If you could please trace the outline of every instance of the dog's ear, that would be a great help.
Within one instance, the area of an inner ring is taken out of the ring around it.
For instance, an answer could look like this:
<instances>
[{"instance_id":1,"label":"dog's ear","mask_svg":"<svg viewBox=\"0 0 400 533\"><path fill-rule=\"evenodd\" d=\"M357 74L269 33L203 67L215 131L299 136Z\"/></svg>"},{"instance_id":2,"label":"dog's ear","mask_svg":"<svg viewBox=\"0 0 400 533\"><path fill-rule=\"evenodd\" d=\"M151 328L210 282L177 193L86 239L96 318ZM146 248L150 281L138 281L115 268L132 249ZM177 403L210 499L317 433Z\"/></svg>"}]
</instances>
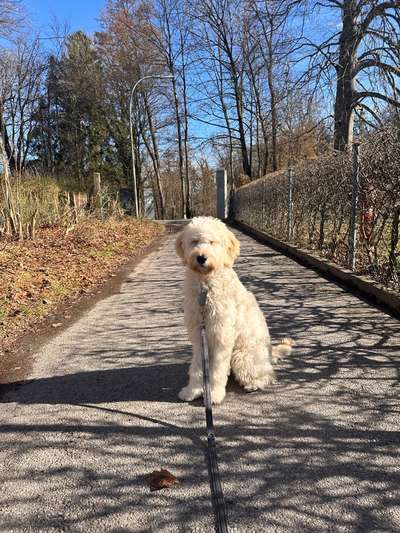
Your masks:
<instances>
[{"instance_id":1,"label":"dog's ear","mask_svg":"<svg viewBox=\"0 0 400 533\"><path fill-rule=\"evenodd\" d=\"M236 258L240 252L240 244L238 240L232 232L228 230L226 240L226 256L225 265L231 268Z\"/></svg>"},{"instance_id":2,"label":"dog's ear","mask_svg":"<svg viewBox=\"0 0 400 533\"><path fill-rule=\"evenodd\" d=\"M182 232L180 233L179 233L175 241L175 249L178 256L183 260L184 264L185 264L184 256L183 237L183 232Z\"/></svg>"}]
</instances>

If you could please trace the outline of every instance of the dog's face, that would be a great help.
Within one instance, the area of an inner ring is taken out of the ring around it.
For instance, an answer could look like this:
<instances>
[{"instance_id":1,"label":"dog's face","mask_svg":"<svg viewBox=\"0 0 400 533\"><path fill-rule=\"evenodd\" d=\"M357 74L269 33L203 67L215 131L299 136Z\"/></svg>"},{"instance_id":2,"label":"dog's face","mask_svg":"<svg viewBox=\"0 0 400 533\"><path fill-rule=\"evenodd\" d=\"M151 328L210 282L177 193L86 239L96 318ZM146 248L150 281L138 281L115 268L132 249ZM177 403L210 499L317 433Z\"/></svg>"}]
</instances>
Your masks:
<instances>
[{"instance_id":1,"label":"dog's face","mask_svg":"<svg viewBox=\"0 0 400 533\"><path fill-rule=\"evenodd\" d=\"M239 242L233 234L222 222L211 217L196 217L186 227L176 240L176 249L177 253L183 260L184 264L197 273L205 275L210 274L217 271L224 266L231 267L235 259L239 254L240 247Z\"/></svg>"}]
</instances>

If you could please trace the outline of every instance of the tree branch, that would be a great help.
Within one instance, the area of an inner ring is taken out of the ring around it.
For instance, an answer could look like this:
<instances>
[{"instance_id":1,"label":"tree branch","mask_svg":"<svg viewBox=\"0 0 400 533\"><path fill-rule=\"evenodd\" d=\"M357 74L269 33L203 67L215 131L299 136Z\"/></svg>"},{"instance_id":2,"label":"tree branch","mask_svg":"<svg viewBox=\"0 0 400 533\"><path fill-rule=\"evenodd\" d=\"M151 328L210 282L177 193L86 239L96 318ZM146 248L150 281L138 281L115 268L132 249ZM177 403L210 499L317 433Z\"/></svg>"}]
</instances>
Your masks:
<instances>
[{"instance_id":1,"label":"tree branch","mask_svg":"<svg viewBox=\"0 0 400 533\"><path fill-rule=\"evenodd\" d=\"M367 60L359 61L354 70L353 74L356 75L362 70L372 67L376 67L381 69L386 72L387 71L392 73L400 77L400 67L395 66L387 64L382 62L377 59L369 59Z\"/></svg>"},{"instance_id":2,"label":"tree branch","mask_svg":"<svg viewBox=\"0 0 400 533\"><path fill-rule=\"evenodd\" d=\"M353 109L359 102L359 101L364 99L365 98L376 98L384 101L396 107L400 108L400 101L398 101L392 98L377 92L371 91L360 91L362 92L357 92L354 94L354 98Z\"/></svg>"},{"instance_id":3,"label":"tree branch","mask_svg":"<svg viewBox=\"0 0 400 533\"><path fill-rule=\"evenodd\" d=\"M357 44L359 44L363 38L369 26L374 19L384 13L388 9L394 9L399 6L397 1L389 1L376 5L370 9L369 13L366 16L360 26L358 31Z\"/></svg>"}]
</instances>

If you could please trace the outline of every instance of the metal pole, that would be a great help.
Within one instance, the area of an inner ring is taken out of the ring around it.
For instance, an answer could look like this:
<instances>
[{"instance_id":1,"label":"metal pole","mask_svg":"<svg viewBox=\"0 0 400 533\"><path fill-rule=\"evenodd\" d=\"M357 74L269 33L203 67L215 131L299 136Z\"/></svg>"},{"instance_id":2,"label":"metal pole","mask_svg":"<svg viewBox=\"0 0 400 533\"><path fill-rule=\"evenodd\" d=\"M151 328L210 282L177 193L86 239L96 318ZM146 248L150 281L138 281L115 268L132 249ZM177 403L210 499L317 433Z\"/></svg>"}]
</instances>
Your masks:
<instances>
[{"instance_id":1,"label":"metal pole","mask_svg":"<svg viewBox=\"0 0 400 533\"><path fill-rule=\"evenodd\" d=\"M293 170L289 167L288 174L288 217L287 238L290 242L293 238Z\"/></svg>"},{"instance_id":2,"label":"metal pole","mask_svg":"<svg viewBox=\"0 0 400 533\"><path fill-rule=\"evenodd\" d=\"M148 79L170 79L174 77L171 75L148 75L139 79L134 85L131 92L130 101L129 111L130 131L131 152L132 160L132 164L133 184L135 200L135 217L138 218L139 214L138 199L137 182L136 178L135 155L135 149L133 139L133 122L132 118L133 112L133 96L135 92L136 88L141 81Z\"/></svg>"},{"instance_id":3,"label":"metal pole","mask_svg":"<svg viewBox=\"0 0 400 533\"><path fill-rule=\"evenodd\" d=\"M216 172L217 196L217 217L222 220L226 219L228 215L228 210L227 179L227 173L225 169L217 169Z\"/></svg>"},{"instance_id":4,"label":"metal pole","mask_svg":"<svg viewBox=\"0 0 400 533\"><path fill-rule=\"evenodd\" d=\"M357 223L356 225L358 203L359 191L359 172L360 168L359 161L359 143L354 141L352 149L352 191L351 212L350 225L348 266L353 270L355 269L356 263L357 235Z\"/></svg>"}]
</instances>

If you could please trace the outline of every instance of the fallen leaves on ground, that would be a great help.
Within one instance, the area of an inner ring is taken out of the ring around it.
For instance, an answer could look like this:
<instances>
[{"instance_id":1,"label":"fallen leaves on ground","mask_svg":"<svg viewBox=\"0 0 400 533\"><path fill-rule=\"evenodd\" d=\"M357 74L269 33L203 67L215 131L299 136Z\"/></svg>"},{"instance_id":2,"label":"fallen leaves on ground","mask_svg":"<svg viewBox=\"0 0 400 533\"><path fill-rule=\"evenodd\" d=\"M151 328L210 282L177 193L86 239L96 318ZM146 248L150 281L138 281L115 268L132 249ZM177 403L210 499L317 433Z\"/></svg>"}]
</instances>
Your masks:
<instances>
[{"instance_id":1,"label":"fallen leaves on ground","mask_svg":"<svg viewBox=\"0 0 400 533\"><path fill-rule=\"evenodd\" d=\"M130 259L141 249L163 232L163 227L153 222L125 217L121 219L110 219L102 221L92 218L82 219L67 236L64 227L51 227L38 229L35 240L19 242L0 239L0 346L4 349L12 343L19 334L29 330L39 321L54 311L60 303L65 302L89 291L93 287L111 275L115 269Z\"/></svg>"},{"instance_id":2,"label":"fallen leaves on ground","mask_svg":"<svg viewBox=\"0 0 400 533\"><path fill-rule=\"evenodd\" d=\"M175 485L179 483L178 479L167 470L163 469L159 471L154 471L146 476L146 480L147 484L150 488L151 492L152 491L160 490L164 488L168 488Z\"/></svg>"}]
</instances>

